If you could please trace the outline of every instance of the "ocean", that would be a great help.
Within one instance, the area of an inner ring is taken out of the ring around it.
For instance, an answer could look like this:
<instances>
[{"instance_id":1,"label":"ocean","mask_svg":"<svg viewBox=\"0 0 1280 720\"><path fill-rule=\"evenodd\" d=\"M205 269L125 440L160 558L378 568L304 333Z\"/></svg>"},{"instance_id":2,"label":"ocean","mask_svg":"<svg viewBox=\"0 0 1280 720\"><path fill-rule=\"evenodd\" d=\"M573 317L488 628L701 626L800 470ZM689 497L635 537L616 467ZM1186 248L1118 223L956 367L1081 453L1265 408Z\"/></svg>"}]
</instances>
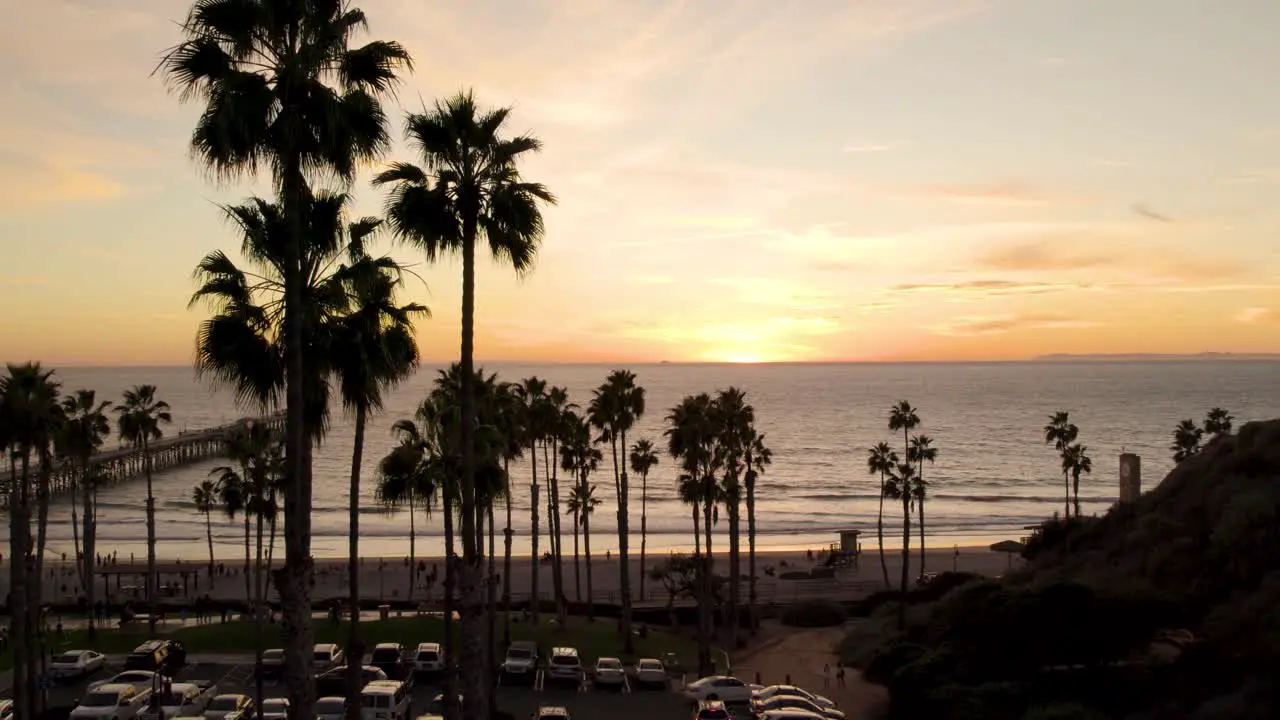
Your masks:
<instances>
[{"instance_id":1,"label":"ocean","mask_svg":"<svg viewBox=\"0 0 1280 720\"><path fill-rule=\"evenodd\" d=\"M1043 427L1050 412L1068 409L1093 459L1094 473L1082 479L1080 491L1084 513L1103 513L1118 497L1118 455L1125 451L1140 454L1144 489L1157 484L1173 465L1168 447L1173 426L1183 418L1199 419L1214 405L1230 409L1237 423L1280 417L1280 363L1263 361L1079 362L734 365L668 364L630 366L647 392L647 410L628 439L649 438L663 448L664 416L684 395L734 386L744 389L775 457L758 484L758 546L764 549L822 548L837 541L840 529L862 529L866 548L873 545L878 481L866 471L866 448L882 440L901 448L902 436L887 430L888 407L904 398L916 406L923 424L918 431L932 436L939 457L924 473L932 485L925 524L932 547L978 545L1025 535L1022 529L1063 508L1063 485L1055 450L1043 443ZM64 390L96 389L100 400L117 400L125 387L152 383L174 410L168 434L223 424L260 410L237 406L231 394L208 387L184 367L99 368L69 367L56 370ZM396 556L408 553L408 511L383 508L374 499L377 461L392 447L391 422L410 416L436 376L438 367L425 367L387 396L385 412L372 418L366 434L361 503L362 554ZM335 398L333 425L315 456L314 553L319 557L345 556L348 535L347 494L353 427ZM192 490L220 460L159 473L155 481L160 557L195 562L207 556L204 520L191 501ZM99 505L99 549L145 557L144 481L139 478L103 491ZM648 551L689 550L693 545L691 513L676 500L673 461L664 454L649 478ZM512 381L534 375L568 389L571 400L583 405L613 366L491 364L484 368ZM617 549L612 476L606 447L606 464L594 479L604 503L592 517L592 547L599 553ZM529 461L512 465L516 554L529 551ZM242 525L215 513L213 527L216 555L233 560L242 553ZM49 554L72 553L69 501L63 499L51 509ZM418 512L418 554L442 555L442 517ZM632 477L632 549L639 547L640 482ZM888 545L900 535L900 518L891 503L886 508ZM728 532L722 513L719 531Z\"/></svg>"}]
</instances>

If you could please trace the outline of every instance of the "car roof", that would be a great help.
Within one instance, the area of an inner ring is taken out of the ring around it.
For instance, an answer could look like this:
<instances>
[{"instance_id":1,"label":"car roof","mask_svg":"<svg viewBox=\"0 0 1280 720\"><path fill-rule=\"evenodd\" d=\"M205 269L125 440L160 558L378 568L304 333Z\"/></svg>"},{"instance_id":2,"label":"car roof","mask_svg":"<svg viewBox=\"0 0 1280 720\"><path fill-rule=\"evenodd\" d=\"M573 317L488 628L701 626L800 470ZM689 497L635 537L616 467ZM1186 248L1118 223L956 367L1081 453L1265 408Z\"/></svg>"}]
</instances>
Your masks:
<instances>
[{"instance_id":1,"label":"car roof","mask_svg":"<svg viewBox=\"0 0 1280 720\"><path fill-rule=\"evenodd\" d=\"M134 685L127 683L107 683L97 686L93 691L110 692L121 692L127 690L136 690Z\"/></svg>"},{"instance_id":2,"label":"car roof","mask_svg":"<svg viewBox=\"0 0 1280 720\"><path fill-rule=\"evenodd\" d=\"M712 699L710 700L706 700L700 701L700 708L724 708L724 702L718 699Z\"/></svg>"},{"instance_id":3,"label":"car roof","mask_svg":"<svg viewBox=\"0 0 1280 720\"><path fill-rule=\"evenodd\" d=\"M552 649L552 655L578 655L578 651L576 648L568 647L556 647Z\"/></svg>"},{"instance_id":4,"label":"car roof","mask_svg":"<svg viewBox=\"0 0 1280 720\"><path fill-rule=\"evenodd\" d=\"M244 693L223 693L223 694L216 695L214 699L235 698L240 698L247 697Z\"/></svg>"},{"instance_id":5,"label":"car roof","mask_svg":"<svg viewBox=\"0 0 1280 720\"><path fill-rule=\"evenodd\" d=\"M82 654L90 651L86 649L67 649L69 650L64 650L57 654Z\"/></svg>"},{"instance_id":6,"label":"car roof","mask_svg":"<svg viewBox=\"0 0 1280 720\"><path fill-rule=\"evenodd\" d=\"M394 642L387 642L383 643L379 643L375 645L374 649L398 649L402 647L400 643Z\"/></svg>"},{"instance_id":7,"label":"car roof","mask_svg":"<svg viewBox=\"0 0 1280 720\"><path fill-rule=\"evenodd\" d=\"M374 680L366 684L362 691L365 692L372 690L378 692L391 692L398 688L402 683L398 681L389 680Z\"/></svg>"},{"instance_id":8,"label":"car roof","mask_svg":"<svg viewBox=\"0 0 1280 720\"><path fill-rule=\"evenodd\" d=\"M314 649L317 650L326 649L324 650L335 649L339 646L335 643L319 643L314 645Z\"/></svg>"},{"instance_id":9,"label":"car roof","mask_svg":"<svg viewBox=\"0 0 1280 720\"><path fill-rule=\"evenodd\" d=\"M609 661L614 662L621 662L619 658L615 657L598 657L597 662Z\"/></svg>"},{"instance_id":10,"label":"car roof","mask_svg":"<svg viewBox=\"0 0 1280 720\"><path fill-rule=\"evenodd\" d=\"M540 706L538 709L538 715L549 714L563 714L567 715L567 708L564 706Z\"/></svg>"},{"instance_id":11,"label":"car roof","mask_svg":"<svg viewBox=\"0 0 1280 720\"><path fill-rule=\"evenodd\" d=\"M656 663L661 664L661 661L655 658L640 658L636 663Z\"/></svg>"},{"instance_id":12,"label":"car roof","mask_svg":"<svg viewBox=\"0 0 1280 720\"><path fill-rule=\"evenodd\" d=\"M345 702L346 698L342 696L323 696L318 698L317 702L325 700L336 700Z\"/></svg>"},{"instance_id":13,"label":"car roof","mask_svg":"<svg viewBox=\"0 0 1280 720\"><path fill-rule=\"evenodd\" d=\"M513 641L509 647L536 647L537 643L534 641Z\"/></svg>"},{"instance_id":14,"label":"car roof","mask_svg":"<svg viewBox=\"0 0 1280 720\"><path fill-rule=\"evenodd\" d=\"M149 640L142 643L135 648L133 652L148 652L153 651L163 645L164 641L160 640L156 640Z\"/></svg>"},{"instance_id":15,"label":"car roof","mask_svg":"<svg viewBox=\"0 0 1280 720\"><path fill-rule=\"evenodd\" d=\"M419 650L439 650L440 646L440 643L434 642L421 642L417 646Z\"/></svg>"}]
</instances>

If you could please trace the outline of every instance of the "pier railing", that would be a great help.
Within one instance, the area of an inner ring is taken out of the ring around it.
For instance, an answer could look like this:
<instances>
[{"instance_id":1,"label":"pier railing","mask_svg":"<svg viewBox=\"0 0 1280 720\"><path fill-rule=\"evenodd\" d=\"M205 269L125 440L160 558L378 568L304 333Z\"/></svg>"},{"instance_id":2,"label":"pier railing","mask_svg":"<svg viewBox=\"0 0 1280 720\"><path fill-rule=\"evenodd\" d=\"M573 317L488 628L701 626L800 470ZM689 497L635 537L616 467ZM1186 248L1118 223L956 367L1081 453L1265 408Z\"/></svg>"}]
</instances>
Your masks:
<instances>
[{"instance_id":1,"label":"pier railing","mask_svg":"<svg viewBox=\"0 0 1280 720\"><path fill-rule=\"evenodd\" d=\"M277 431L283 431L284 417L282 413L269 416L241 419L235 422L211 428L183 432L154 441L148 447L154 473L195 463L225 455L228 438L233 431L248 422L268 424ZM127 447L95 453L90 460L89 471L97 475L100 488L112 485L140 476L145 472L145 461L141 448ZM51 498L70 492L80 484L84 470L75 460L65 459L56 462L49 471ZM0 508L8 504L13 475L6 467L0 474ZM33 484L42 469L34 466L29 472Z\"/></svg>"}]
</instances>

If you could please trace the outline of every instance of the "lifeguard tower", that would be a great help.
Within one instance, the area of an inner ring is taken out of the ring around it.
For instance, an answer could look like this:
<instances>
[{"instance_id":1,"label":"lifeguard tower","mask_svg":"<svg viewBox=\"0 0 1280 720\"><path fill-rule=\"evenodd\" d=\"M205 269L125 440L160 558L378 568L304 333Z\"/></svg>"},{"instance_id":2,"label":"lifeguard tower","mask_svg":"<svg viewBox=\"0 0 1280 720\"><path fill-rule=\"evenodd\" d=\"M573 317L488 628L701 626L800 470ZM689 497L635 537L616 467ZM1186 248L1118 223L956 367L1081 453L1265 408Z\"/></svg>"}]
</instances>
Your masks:
<instances>
[{"instance_id":1,"label":"lifeguard tower","mask_svg":"<svg viewBox=\"0 0 1280 720\"><path fill-rule=\"evenodd\" d=\"M846 567L851 566L856 569L860 552L860 544L859 540L860 530L854 529L839 530L839 546L833 545L830 549L826 564L829 567Z\"/></svg>"}]
</instances>

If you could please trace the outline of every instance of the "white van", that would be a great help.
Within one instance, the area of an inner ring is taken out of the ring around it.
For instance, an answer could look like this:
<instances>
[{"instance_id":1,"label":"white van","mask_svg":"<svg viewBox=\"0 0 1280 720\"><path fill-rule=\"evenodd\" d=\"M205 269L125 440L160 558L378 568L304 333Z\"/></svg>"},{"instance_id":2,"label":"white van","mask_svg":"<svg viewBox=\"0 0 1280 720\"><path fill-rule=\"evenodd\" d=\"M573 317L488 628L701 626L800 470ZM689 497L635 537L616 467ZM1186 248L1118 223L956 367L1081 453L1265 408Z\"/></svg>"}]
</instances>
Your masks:
<instances>
[{"instance_id":1,"label":"white van","mask_svg":"<svg viewBox=\"0 0 1280 720\"><path fill-rule=\"evenodd\" d=\"M408 720L411 714L411 696L403 682L392 680L379 680L367 684L363 689L361 695L361 712L362 720Z\"/></svg>"}]
</instances>

